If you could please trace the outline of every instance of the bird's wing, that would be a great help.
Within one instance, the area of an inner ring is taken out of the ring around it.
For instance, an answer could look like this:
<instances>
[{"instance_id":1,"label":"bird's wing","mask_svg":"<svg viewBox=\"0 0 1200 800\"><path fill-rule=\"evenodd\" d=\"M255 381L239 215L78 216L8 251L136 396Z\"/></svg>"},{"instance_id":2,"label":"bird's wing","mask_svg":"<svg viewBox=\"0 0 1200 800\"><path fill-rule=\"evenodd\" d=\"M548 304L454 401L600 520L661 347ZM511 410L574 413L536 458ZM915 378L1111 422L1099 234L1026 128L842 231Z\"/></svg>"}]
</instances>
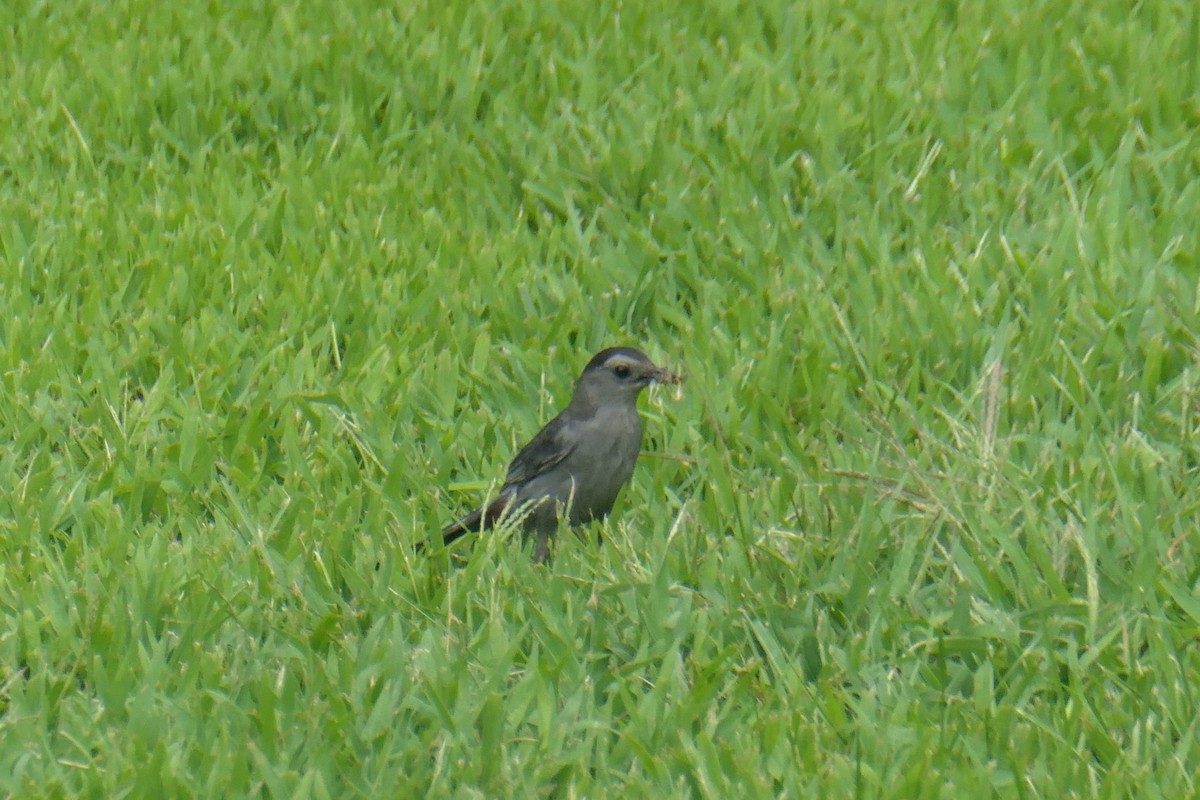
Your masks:
<instances>
[{"instance_id":1,"label":"bird's wing","mask_svg":"<svg viewBox=\"0 0 1200 800\"><path fill-rule=\"evenodd\" d=\"M509 466L505 483L505 488L524 483L564 460L575 447L574 437L569 436L568 427L561 413L544 427L514 458Z\"/></svg>"},{"instance_id":2,"label":"bird's wing","mask_svg":"<svg viewBox=\"0 0 1200 800\"><path fill-rule=\"evenodd\" d=\"M576 443L568 433L568 427L561 413L549 423L515 456L509 467L504 486L495 498L483 507L448 525L441 532L442 543L447 544L470 532L476 532L501 516L512 500L514 488L534 478L559 463L569 455ZM423 543L417 546L418 551L424 548Z\"/></svg>"}]
</instances>

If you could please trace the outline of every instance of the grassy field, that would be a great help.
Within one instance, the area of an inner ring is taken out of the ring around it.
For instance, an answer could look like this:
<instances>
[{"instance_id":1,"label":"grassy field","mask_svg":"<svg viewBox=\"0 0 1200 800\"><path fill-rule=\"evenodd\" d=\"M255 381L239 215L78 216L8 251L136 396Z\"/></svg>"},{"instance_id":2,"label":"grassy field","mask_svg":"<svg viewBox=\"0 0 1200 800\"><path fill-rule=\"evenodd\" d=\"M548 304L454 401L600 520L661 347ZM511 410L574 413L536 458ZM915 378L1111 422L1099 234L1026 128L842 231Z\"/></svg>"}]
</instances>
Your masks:
<instances>
[{"instance_id":1,"label":"grassy field","mask_svg":"<svg viewBox=\"0 0 1200 800\"><path fill-rule=\"evenodd\" d=\"M1200 794L1200 4L1180 2L620 2L505 0L489 3L97 3L17 1L0 5L0 797L546 797L1181 798ZM548 566L535 565L520 537L484 536L446 553L414 554L413 545L486 496L517 447L559 408L592 352L631 343L688 375L682 394L660 389L643 399L647 449L603 536L563 537Z\"/></svg>"}]
</instances>

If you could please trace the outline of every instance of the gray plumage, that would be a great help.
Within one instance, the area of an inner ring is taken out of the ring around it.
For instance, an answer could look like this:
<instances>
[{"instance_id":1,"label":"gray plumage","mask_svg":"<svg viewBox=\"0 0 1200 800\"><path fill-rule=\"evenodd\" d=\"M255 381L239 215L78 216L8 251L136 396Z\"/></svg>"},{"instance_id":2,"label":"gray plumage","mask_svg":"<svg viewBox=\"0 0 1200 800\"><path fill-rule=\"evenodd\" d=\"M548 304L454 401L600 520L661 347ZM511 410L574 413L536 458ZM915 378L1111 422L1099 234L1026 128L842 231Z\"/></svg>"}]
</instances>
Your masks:
<instances>
[{"instance_id":1,"label":"gray plumage","mask_svg":"<svg viewBox=\"0 0 1200 800\"><path fill-rule=\"evenodd\" d=\"M535 558L543 562L547 556L549 540L563 515L570 526L608 516L620 491L630 479L641 448L642 428L636 402L642 390L652 382L677 383L678 376L653 364L645 354L633 348L619 347L602 350L588 363L577 382L570 404L538 433L512 460L503 486L495 498L476 511L443 528L442 541L449 544L467 533L487 529L505 517L522 518L525 532L537 535Z\"/></svg>"}]
</instances>

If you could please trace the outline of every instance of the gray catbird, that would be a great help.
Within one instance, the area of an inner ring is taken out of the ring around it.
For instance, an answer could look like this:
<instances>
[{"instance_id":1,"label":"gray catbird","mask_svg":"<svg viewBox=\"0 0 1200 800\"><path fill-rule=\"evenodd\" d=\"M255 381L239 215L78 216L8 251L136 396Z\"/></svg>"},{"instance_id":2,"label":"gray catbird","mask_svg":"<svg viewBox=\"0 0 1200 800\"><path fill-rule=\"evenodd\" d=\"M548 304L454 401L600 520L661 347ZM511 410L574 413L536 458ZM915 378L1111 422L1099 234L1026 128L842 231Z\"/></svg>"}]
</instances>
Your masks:
<instances>
[{"instance_id":1,"label":"gray catbird","mask_svg":"<svg viewBox=\"0 0 1200 800\"><path fill-rule=\"evenodd\" d=\"M636 402L641 391L651 383L679 383L682 378L654 364L642 351L627 347L613 347L597 353L582 372L569 405L549 423L512 459L504 484L496 497L479 509L442 529L441 537L447 544L467 533L487 529L504 518L522 519L525 531L537 536L535 559L540 562L547 558L549 540L563 517L571 525L607 517L621 488L629 481L640 451L642 430Z\"/></svg>"}]
</instances>

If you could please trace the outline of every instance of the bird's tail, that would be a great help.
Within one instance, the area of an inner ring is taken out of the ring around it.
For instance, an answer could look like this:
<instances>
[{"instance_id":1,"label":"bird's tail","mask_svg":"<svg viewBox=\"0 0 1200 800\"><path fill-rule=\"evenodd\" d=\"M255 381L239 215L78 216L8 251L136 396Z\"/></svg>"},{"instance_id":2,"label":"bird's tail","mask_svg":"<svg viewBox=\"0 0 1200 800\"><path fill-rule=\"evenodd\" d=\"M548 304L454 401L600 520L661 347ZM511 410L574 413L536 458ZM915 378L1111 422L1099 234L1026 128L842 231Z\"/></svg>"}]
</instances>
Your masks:
<instances>
[{"instance_id":1,"label":"bird's tail","mask_svg":"<svg viewBox=\"0 0 1200 800\"><path fill-rule=\"evenodd\" d=\"M416 545L415 551L419 553L428 547L446 546L469 533L476 533L491 526L508 509L508 502L506 498L501 497L444 527L440 533Z\"/></svg>"},{"instance_id":2,"label":"bird's tail","mask_svg":"<svg viewBox=\"0 0 1200 800\"><path fill-rule=\"evenodd\" d=\"M468 533L479 532L483 526L483 509L478 509L443 528L440 534L441 542L448 545ZM436 543L437 537L432 540Z\"/></svg>"}]
</instances>

